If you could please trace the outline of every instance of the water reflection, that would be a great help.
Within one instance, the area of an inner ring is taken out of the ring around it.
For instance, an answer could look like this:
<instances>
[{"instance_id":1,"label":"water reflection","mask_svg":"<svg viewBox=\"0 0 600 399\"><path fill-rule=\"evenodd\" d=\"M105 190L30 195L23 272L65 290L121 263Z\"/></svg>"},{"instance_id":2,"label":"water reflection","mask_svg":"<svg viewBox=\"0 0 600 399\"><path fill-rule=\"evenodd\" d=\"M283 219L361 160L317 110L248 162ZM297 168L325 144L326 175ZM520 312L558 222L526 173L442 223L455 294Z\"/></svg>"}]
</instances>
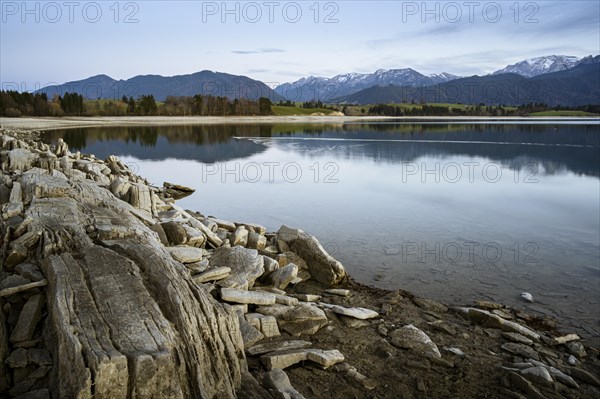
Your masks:
<instances>
[{"instance_id":1,"label":"water reflection","mask_svg":"<svg viewBox=\"0 0 600 399\"><path fill-rule=\"evenodd\" d=\"M600 138L597 125L479 124L447 124L441 123L387 124L353 124L322 126L282 125L219 125L152 127L117 127L58 130L47 133L47 140L54 142L61 136L69 143L72 149L93 153L103 158L109 155L130 156L144 160L174 159L199 161L205 163L223 162L247 157L265 151L265 145L272 144L282 148L308 154L321 154L344 159L369 159L381 163L411 162L423 156L444 158L455 156L481 157L498 162L511 169L522 169L536 163L542 173L550 174L570 172L580 175L599 176L599 160ZM259 138L259 140L237 140L233 138Z\"/></svg>"}]
</instances>

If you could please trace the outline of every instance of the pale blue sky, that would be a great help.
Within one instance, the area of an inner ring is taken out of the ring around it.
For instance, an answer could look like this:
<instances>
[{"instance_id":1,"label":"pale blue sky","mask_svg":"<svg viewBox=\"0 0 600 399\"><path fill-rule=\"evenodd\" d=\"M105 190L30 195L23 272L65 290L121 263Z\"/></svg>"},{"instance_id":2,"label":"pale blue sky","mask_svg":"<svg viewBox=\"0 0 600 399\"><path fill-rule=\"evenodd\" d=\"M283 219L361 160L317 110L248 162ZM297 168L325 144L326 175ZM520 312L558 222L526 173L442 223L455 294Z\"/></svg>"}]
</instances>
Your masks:
<instances>
[{"instance_id":1,"label":"pale blue sky","mask_svg":"<svg viewBox=\"0 0 600 399\"><path fill-rule=\"evenodd\" d=\"M1 0L0 55L0 77L3 87L16 81L24 90L34 90L35 86L81 79L98 74L106 74L117 79L125 79L142 74L174 75L191 73L205 69L249 76L272 84L293 81L307 75L330 76L347 72L370 72L382 68L386 69L411 67L423 73L448 72L461 75L485 74L525 58L553 54L581 56L600 53L600 1L458 1L454 2L366 1L283 1L227 2L226 7L235 12L223 15L223 2L187 1L84 1L28 2L25 10L22 2ZM129 23L125 23L126 17L132 13ZM329 14L331 23L324 23ZM426 14L423 5L432 12ZM496 14L499 6L503 15Z\"/></svg>"}]
</instances>

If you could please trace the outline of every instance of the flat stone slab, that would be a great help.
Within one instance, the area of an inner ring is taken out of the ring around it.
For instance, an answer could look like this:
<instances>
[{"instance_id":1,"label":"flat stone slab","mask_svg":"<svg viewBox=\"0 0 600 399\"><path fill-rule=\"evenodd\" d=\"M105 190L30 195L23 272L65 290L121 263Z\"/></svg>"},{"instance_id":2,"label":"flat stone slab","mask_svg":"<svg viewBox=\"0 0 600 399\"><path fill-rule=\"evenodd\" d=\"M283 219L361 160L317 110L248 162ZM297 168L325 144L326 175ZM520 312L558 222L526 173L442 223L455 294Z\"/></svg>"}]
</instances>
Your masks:
<instances>
[{"instance_id":1,"label":"flat stone slab","mask_svg":"<svg viewBox=\"0 0 600 399\"><path fill-rule=\"evenodd\" d=\"M285 351L271 353L261 356L260 360L267 370L280 369L284 369L295 364L308 360L308 352L305 350L291 350Z\"/></svg>"},{"instance_id":2,"label":"flat stone slab","mask_svg":"<svg viewBox=\"0 0 600 399\"><path fill-rule=\"evenodd\" d=\"M323 367L327 368L336 364L344 361L345 359L343 354L337 350L328 350L312 349L308 350L308 360L312 361L319 364Z\"/></svg>"},{"instance_id":3,"label":"flat stone slab","mask_svg":"<svg viewBox=\"0 0 600 399\"><path fill-rule=\"evenodd\" d=\"M380 316L378 312L368 309L359 307L351 308L341 307L343 306L329 304L325 303L319 303L319 305L327 308L338 314L362 320L366 320Z\"/></svg>"},{"instance_id":4,"label":"flat stone slab","mask_svg":"<svg viewBox=\"0 0 600 399\"><path fill-rule=\"evenodd\" d=\"M221 288L221 297L224 301L237 303L244 304L267 305L271 305L276 303L276 296L270 293L259 291L249 291L239 290L231 288Z\"/></svg>"},{"instance_id":5,"label":"flat stone slab","mask_svg":"<svg viewBox=\"0 0 600 399\"><path fill-rule=\"evenodd\" d=\"M276 352L271 352L260 357L261 361L268 370L277 369L283 369L303 361L310 360L326 368L344 361L344 355L337 350L305 349L298 349L294 350L288 350Z\"/></svg>"},{"instance_id":6,"label":"flat stone slab","mask_svg":"<svg viewBox=\"0 0 600 399\"><path fill-rule=\"evenodd\" d=\"M193 263L201 261L204 253L202 249L186 246L178 246L174 247L167 247L166 249L171 255L174 259L184 264L189 263Z\"/></svg>"},{"instance_id":7,"label":"flat stone slab","mask_svg":"<svg viewBox=\"0 0 600 399\"><path fill-rule=\"evenodd\" d=\"M273 342L273 341L255 345L245 350L250 356L256 356L265 354L273 352L278 352L288 350L303 349L312 346L312 342L301 340L288 340L284 341L279 341Z\"/></svg>"},{"instance_id":8,"label":"flat stone slab","mask_svg":"<svg viewBox=\"0 0 600 399\"><path fill-rule=\"evenodd\" d=\"M231 269L228 267L219 267L217 268L211 269L204 272L193 277L193 278L196 283L202 283L210 281L216 281L221 280L229 276Z\"/></svg>"}]
</instances>

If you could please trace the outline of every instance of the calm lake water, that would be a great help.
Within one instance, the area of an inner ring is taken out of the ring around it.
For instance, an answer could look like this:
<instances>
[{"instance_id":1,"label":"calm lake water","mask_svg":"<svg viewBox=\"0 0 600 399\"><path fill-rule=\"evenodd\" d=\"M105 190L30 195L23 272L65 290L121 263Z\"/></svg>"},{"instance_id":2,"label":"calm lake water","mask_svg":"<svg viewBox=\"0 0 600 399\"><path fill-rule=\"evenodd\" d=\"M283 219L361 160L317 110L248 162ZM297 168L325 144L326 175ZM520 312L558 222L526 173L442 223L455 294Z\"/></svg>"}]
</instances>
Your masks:
<instances>
[{"instance_id":1,"label":"calm lake water","mask_svg":"<svg viewBox=\"0 0 600 399\"><path fill-rule=\"evenodd\" d=\"M194 187L197 193L179 202L183 207L225 219L261 223L274 232L283 224L303 229L317 236L327 249L342 262L357 281L389 289L401 288L453 304L469 304L476 299L486 299L523 307L536 314L554 316L585 336L600 336L600 137L598 122L493 123L409 122L333 125L233 125L72 129L46 133L50 142L63 137L72 149L104 158L113 153L159 187L166 181ZM536 302L527 305L518 298L522 291L531 292Z\"/></svg>"}]
</instances>

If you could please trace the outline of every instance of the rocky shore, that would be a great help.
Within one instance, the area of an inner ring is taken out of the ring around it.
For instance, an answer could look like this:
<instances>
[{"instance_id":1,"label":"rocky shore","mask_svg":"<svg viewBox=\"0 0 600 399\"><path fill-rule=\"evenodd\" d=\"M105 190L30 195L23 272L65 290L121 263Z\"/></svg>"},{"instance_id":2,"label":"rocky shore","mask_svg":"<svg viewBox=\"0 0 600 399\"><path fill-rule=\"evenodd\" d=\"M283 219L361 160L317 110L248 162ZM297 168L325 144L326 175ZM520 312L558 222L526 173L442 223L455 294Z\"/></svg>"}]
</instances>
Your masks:
<instances>
[{"instance_id":1,"label":"rocky shore","mask_svg":"<svg viewBox=\"0 0 600 399\"><path fill-rule=\"evenodd\" d=\"M341 263L328 254L315 237L303 231L284 226L272 234L258 224L228 221L177 206L176 199L191 193L188 188L169 183L155 188L112 156L103 161L90 154L71 153L63 141L55 147L42 143L37 132L0 129L0 372L0 397L31 398L456 398L600 398L600 352L596 345L560 328L553 319L535 317L520 310L485 301L454 308L402 291L384 291L354 283Z\"/></svg>"}]
</instances>

